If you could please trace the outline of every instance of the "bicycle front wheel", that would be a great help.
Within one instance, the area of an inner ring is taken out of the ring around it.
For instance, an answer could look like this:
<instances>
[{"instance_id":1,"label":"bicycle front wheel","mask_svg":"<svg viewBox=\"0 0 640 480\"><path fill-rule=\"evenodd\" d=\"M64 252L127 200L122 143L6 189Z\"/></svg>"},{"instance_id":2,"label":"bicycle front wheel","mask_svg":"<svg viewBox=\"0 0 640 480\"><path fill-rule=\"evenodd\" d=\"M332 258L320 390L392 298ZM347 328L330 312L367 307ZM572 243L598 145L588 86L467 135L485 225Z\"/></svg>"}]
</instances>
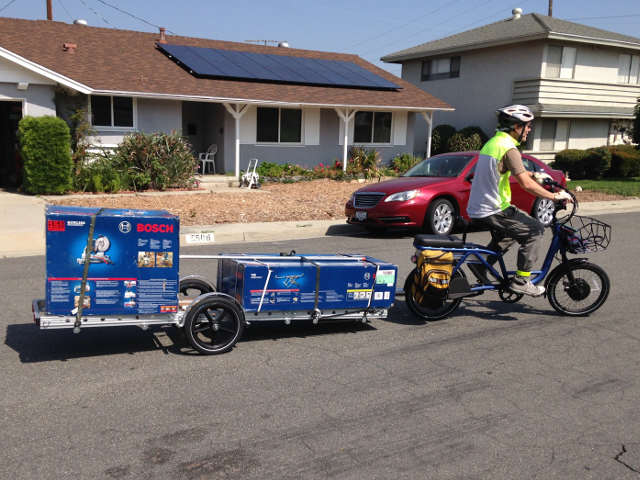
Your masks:
<instances>
[{"instance_id":1,"label":"bicycle front wheel","mask_svg":"<svg viewBox=\"0 0 640 480\"><path fill-rule=\"evenodd\" d=\"M452 299L444 298L429 305L420 305L415 297L415 290L417 287L415 279L419 274L415 267L408 276L404 284L405 300L409 310L417 316L426 321L435 321L446 317L454 311L458 307L461 302L462 298ZM461 276L465 276L461 270L457 270L453 277Z\"/></svg>"},{"instance_id":2,"label":"bicycle front wheel","mask_svg":"<svg viewBox=\"0 0 640 480\"><path fill-rule=\"evenodd\" d=\"M605 271L600 267L594 264L586 262L568 264L567 266L561 266L553 271L547 285L547 292L549 301L552 307L561 314L573 316L589 315L603 305L607 298L610 290L610 281Z\"/></svg>"}]
</instances>

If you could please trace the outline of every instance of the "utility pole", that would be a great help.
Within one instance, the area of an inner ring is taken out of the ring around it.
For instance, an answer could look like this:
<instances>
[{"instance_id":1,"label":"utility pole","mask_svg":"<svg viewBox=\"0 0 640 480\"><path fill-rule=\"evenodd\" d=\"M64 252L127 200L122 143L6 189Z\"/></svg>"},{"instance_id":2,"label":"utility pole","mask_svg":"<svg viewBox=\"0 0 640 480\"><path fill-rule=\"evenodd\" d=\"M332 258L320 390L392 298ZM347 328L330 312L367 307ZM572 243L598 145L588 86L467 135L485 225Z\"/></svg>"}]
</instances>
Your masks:
<instances>
[{"instance_id":1,"label":"utility pole","mask_svg":"<svg viewBox=\"0 0 640 480\"><path fill-rule=\"evenodd\" d=\"M548 16L552 17L553 15L553 0L549 0L548 12Z\"/></svg>"},{"instance_id":2,"label":"utility pole","mask_svg":"<svg viewBox=\"0 0 640 480\"><path fill-rule=\"evenodd\" d=\"M52 0L48 0L46 1L47 15L47 20L51 21L53 20L52 9Z\"/></svg>"}]
</instances>

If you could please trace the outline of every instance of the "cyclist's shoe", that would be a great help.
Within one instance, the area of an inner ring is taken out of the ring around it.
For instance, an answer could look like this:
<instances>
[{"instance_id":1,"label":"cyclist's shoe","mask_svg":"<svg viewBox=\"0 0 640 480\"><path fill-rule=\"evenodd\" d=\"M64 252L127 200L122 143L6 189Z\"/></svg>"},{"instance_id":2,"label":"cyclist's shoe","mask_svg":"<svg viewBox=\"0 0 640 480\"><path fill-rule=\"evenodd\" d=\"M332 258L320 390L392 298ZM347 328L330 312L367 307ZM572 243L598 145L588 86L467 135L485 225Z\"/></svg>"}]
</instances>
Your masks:
<instances>
[{"instance_id":1,"label":"cyclist's shoe","mask_svg":"<svg viewBox=\"0 0 640 480\"><path fill-rule=\"evenodd\" d=\"M478 282L484 285L490 284L491 282L487 276L487 272L488 270L486 266L482 264L476 263L468 263L467 265L470 270L475 276L477 278Z\"/></svg>"},{"instance_id":2,"label":"cyclist's shoe","mask_svg":"<svg viewBox=\"0 0 640 480\"><path fill-rule=\"evenodd\" d=\"M541 295L545 292L545 288L542 286L535 285L531 283L530 279L526 277L517 276L512 279L510 283L509 288L513 292L536 297Z\"/></svg>"}]
</instances>

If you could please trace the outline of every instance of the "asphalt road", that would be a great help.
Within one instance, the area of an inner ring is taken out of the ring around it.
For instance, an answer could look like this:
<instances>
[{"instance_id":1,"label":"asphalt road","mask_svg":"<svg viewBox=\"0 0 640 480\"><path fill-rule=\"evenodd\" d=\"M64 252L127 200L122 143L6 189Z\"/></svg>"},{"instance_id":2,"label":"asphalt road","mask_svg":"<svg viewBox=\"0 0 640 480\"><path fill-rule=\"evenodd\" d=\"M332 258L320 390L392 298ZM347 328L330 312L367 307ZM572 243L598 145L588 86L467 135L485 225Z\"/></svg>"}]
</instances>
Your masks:
<instances>
[{"instance_id":1,"label":"asphalt road","mask_svg":"<svg viewBox=\"0 0 640 480\"><path fill-rule=\"evenodd\" d=\"M137 328L87 329L77 336L68 331L38 331L31 320L30 302L44 293L44 256L0 260L0 281L4 292L0 317L0 392L0 479L214 479L231 478L254 479L640 479L639 350L640 345L637 229L640 213L600 216L613 225L613 240L608 251L592 254L592 261L607 269L613 289L605 306L588 318L559 317L545 299L527 299L515 305L503 304L494 293L469 300L449 319L427 324L414 320L400 299L387 320L365 325L354 324L251 327L231 353L210 357L194 354L179 331L167 327L144 332ZM313 240L184 249L183 253L250 251L362 252L399 264L401 281L410 270L411 237L402 234L377 237L342 235ZM215 280L214 265L192 260L181 265L181 274L199 273ZM484 242L488 233L473 233L472 239Z\"/></svg>"}]
</instances>

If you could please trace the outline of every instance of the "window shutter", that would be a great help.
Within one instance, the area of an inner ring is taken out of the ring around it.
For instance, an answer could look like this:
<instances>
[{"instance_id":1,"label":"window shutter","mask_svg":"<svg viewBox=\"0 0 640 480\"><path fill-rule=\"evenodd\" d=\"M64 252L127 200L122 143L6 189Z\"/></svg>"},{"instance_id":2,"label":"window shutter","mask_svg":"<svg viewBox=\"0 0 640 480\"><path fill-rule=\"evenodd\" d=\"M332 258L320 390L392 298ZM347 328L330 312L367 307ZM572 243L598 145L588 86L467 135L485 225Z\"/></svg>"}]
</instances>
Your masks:
<instances>
[{"instance_id":1,"label":"window shutter","mask_svg":"<svg viewBox=\"0 0 640 480\"><path fill-rule=\"evenodd\" d=\"M257 136L257 110L255 106L249 105L246 113L241 117L240 122L240 144L255 144Z\"/></svg>"},{"instance_id":2,"label":"window shutter","mask_svg":"<svg viewBox=\"0 0 640 480\"><path fill-rule=\"evenodd\" d=\"M562 47L554 45L549 45L547 48L547 56L545 69L545 73L546 77L553 78L558 78L560 75L560 69L562 58Z\"/></svg>"},{"instance_id":3,"label":"window shutter","mask_svg":"<svg viewBox=\"0 0 640 480\"><path fill-rule=\"evenodd\" d=\"M631 55L626 54L622 54L619 56L618 79L618 83L629 83L629 74L631 59Z\"/></svg>"},{"instance_id":4,"label":"window shutter","mask_svg":"<svg viewBox=\"0 0 640 480\"><path fill-rule=\"evenodd\" d=\"M407 112L400 111L398 112L393 112L392 124L393 134L392 141L394 145L406 145L407 141Z\"/></svg>"},{"instance_id":5,"label":"window shutter","mask_svg":"<svg viewBox=\"0 0 640 480\"><path fill-rule=\"evenodd\" d=\"M629 83L640 84L640 56L633 55L631 59L630 74Z\"/></svg>"},{"instance_id":6,"label":"window shutter","mask_svg":"<svg viewBox=\"0 0 640 480\"><path fill-rule=\"evenodd\" d=\"M320 109L313 108L311 109L305 109L303 113L303 120L304 124L303 128L304 142L305 145L320 145Z\"/></svg>"},{"instance_id":7,"label":"window shutter","mask_svg":"<svg viewBox=\"0 0 640 480\"><path fill-rule=\"evenodd\" d=\"M560 74L560 78L564 78L569 79L573 78L574 74L574 70L576 58L576 48L570 47L563 47L562 52L562 61Z\"/></svg>"}]
</instances>

